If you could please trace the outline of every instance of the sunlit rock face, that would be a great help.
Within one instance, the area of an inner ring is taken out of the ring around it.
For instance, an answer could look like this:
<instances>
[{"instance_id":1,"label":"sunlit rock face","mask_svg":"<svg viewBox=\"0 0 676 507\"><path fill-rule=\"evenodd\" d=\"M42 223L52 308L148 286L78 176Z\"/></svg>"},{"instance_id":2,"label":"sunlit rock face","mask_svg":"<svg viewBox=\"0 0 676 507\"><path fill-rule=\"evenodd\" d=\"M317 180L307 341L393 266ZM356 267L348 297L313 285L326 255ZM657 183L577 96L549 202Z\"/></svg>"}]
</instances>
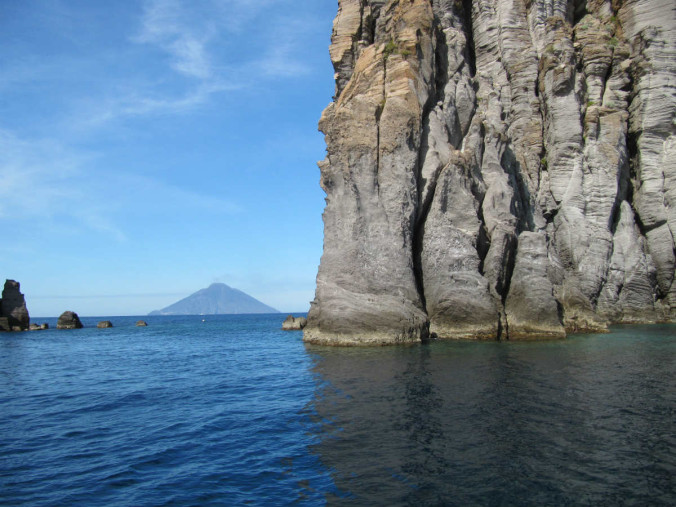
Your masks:
<instances>
[{"instance_id":1,"label":"sunlit rock face","mask_svg":"<svg viewBox=\"0 0 676 507\"><path fill-rule=\"evenodd\" d=\"M604 330L609 323L675 321L676 315L675 253L676 210L676 3L670 0L582 1L546 0L340 0L329 52L335 68L336 93L318 124L326 137L327 157L320 163L321 185L326 194L324 250L317 278L317 288L304 333L306 342L359 345L417 342L428 337L475 339L552 339L574 332Z\"/></svg>"}]
</instances>

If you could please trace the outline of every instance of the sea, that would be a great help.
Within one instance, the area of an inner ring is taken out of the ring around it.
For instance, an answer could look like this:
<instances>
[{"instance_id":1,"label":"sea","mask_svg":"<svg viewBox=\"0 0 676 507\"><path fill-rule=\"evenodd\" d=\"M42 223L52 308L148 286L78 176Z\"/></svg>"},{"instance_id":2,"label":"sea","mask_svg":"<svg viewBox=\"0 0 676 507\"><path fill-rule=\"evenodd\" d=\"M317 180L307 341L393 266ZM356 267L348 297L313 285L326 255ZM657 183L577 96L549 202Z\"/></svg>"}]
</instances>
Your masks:
<instances>
[{"instance_id":1,"label":"sea","mask_svg":"<svg viewBox=\"0 0 676 507\"><path fill-rule=\"evenodd\" d=\"M53 506L343 505L424 506L670 506L676 505L676 325L616 326L607 334L572 336L563 341L519 343L436 341L423 345L370 348L332 348L304 344L301 332L280 330L284 315L103 317L83 318L84 330L55 330L56 319L45 319L51 330L0 334L0 505ZM96 329L97 321L112 320L114 328ZM148 321L148 327L135 327L138 318Z\"/></svg>"}]
</instances>

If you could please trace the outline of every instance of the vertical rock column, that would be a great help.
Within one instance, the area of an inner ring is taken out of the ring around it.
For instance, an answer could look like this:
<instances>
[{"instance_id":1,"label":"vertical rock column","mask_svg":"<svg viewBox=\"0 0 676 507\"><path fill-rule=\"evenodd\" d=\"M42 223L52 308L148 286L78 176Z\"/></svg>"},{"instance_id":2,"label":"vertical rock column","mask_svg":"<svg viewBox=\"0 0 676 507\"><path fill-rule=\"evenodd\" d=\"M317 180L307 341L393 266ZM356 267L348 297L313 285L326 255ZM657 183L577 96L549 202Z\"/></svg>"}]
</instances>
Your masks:
<instances>
[{"instance_id":1,"label":"vertical rock column","mask_svg":"<svg viewBox=\"0 0 676 507\"><path fill-rule=\"evenodd\" d=\"M674 283L676 263L676 116L676 3L670 0L626 0L617 14L625 37L631 41L631 70L633 79L632 100L629 109L629 131L632 160L632 181L634 192L634 207L641 230L646 238L647 251L656 269L657 295L665 319L676 319L676 283Z\"/></svg>"},{"instance_id":2,"label":"vertical rock column","mask_svg":"<svg viewBox=\"0 0 676 507\"><path fill-rule=\"evenodd\" d=\"M13 280L6 280L2 293L2 298L0 301L0 318L7 319L7 330L26 330L29 326L30 320L24 296L20 291L20 284Z\"/></svg>"},{"instance_id":3,"label":"vertical rock column","mask_svg":"<svg viewBox=\"0 0 676 507\"><path fill-rule=\"evenodd\" d=\"M336 70L337 96L324 112L320 121L320 129L326 136L327 158L320 163L321 185L327 195L324 216L324 252L318 274L316 296L309 313L303 339L310 342L332 344L382 344L420 341L428 333L428 322L415 276L413 252L414 227L418 209L418 156L423 108L428 99L434 51L432 36L433 16L429 1L387 2L340 0L332 38L331 56Z\"/></svg>"},{"instance_id":4,"label":"vertical rock column","mask_svg":"<svg viewBox=\"0 0 676 507\"><path fill-rule=\"evenodd\" d=\"M487 248L486 227L481 218L481 203L486 194L486 186L481 176L482 163L491 164L492 146L485 146L483 121L476 113L476 83L473 76L465 8L461 2L439 1L432 4L438 22L435 65L436 85L430 106L424 117L423 144L421 148L420 206L418 238L421 283L430 320L430 332L440 338L495 339L499 332L499 308L491 292L489 280L482 272L483 257Z\"/></svg>"}]
</instances>

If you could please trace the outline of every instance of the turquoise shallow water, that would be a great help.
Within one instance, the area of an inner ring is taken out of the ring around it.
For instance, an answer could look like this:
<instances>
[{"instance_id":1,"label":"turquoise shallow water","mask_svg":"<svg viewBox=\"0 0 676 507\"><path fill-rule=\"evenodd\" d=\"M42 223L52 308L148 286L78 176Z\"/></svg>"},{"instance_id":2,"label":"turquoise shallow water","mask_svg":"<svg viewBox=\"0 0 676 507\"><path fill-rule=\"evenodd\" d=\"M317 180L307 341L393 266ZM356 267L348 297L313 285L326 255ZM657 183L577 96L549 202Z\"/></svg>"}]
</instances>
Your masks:
<instances>
[{"instance_id":1,"label":"turquoise shallow water","mask_svg":"<svg viewBox=\"0 0 676 507\"><path fill-rule=\"evenodd\" d=\"M434 342L424 346L354 349L305 346L300 333L279 331L284 316L144 317L151 326L136 329L134 317L111 317L114 329L93 328L101 318L83 320L88 327L82 330L0 334L0 504L5 505L496 505L673 505L676 501L676 326L616 327L611 334L573 337L561 342L533 343Z\"/></svg>"}]
</instances>

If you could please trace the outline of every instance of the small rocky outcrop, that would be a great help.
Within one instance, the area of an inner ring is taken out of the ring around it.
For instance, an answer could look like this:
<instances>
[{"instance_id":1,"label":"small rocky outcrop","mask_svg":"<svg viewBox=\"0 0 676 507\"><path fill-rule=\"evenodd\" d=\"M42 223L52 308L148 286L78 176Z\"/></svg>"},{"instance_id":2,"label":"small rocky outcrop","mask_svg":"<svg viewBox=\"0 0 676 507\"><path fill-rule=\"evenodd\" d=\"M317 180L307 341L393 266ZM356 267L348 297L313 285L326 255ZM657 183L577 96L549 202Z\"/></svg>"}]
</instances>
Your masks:
<instances>
[{"instance_id":1,"label":"small rocky outcrop","mask_svg":"<svg viewBox=\"0 0 676 507\"><path fill-rule=\"evenodd\" d=\"M146 327L148 325L146 321L142 320L138 320L135 325L138 327Z\"/></svg>"},{"instance_id":2,"label":"small rocky outcrop","mask_svg":"<svg viewBox=\"0 0 676 507\"><path fill-rule=\"evenodd\" d=\"M676 312L676 70L676 3L672 0L405 0L339 0L330 49L336 81L335 97L318 122L327 144L327 158L319 164L326 205L324 212L324 250L303 339L312 343L358 345L418 342L433 334L440 338L505 339L553 339L571 332L604 331L609 323L676 321Z\"/></svg>"},{"instance_id":3,"label":"small rocky outcrop","mask_svg":"<svg viewBox=\"0 0 676 507\"><path fill-rule=\"evenodd\" d=\"M305 327L307 323L307 319L304 317L296 317L289 315L284 321L282 325L282 330L301 330Z\"/></svg>"},{"instance_id":4,"label":"small rocky outcrop","mask_svg":"<svg viewBox=\"0 0 676 507\"><path fill-rule=\"evenodd\" d=\"M104 321L102 321L98 323L97 324L97 328L112 328L113 326L112 322L108 320Z\"/></svg>"},{"instance_id":5,"label":"small rocky outcrop","mask_svg":"<svg viewBox=\"0 0 676 507\"><path fill-rule=\"evenodd\" d=\"M77 313L70 311L66 311L59 316L57 323L57 329L78 329L83 328L83 324L81 322Z\"/></svg>"},{"instance_id":6,"label":"small rocky outcrop","mask_svg":"<svg viewBox=\"0 0 676 507\"><path fill-rule=\"evenodd\" d=\"M30 320L24 296L20 291L20 286L19 282L7 279L5 283L0 302L0 330L11 331L20 331L29 329Z\"/></svg>"}]
</instances>

